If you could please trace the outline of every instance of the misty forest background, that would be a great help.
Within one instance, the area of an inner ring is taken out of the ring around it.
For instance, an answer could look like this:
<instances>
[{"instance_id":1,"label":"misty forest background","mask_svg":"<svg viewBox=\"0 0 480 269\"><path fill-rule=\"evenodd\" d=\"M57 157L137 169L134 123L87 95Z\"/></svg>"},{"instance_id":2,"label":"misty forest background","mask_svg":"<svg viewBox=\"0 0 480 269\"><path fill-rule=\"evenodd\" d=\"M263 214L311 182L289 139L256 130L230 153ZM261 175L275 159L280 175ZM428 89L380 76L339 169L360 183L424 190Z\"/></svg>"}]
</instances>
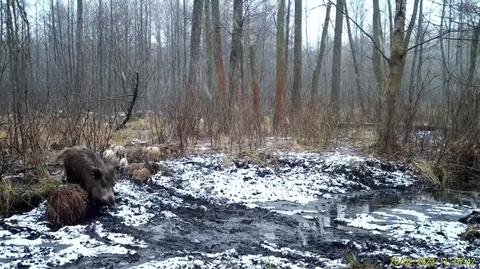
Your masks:
<instances>
[{"instance_id":1,"label":"misty forest background","mask_svg":"<svg viewBox=\"0 0 480 269\"><path fill-rule=\"evenodd\" d=\"M316 1L312 7L300 0L237 0L229 1L207 0L89 0L0 0L0 120L2 156L14 156L25 164L36 165L44 163L52 146L86 145L100 152L107 148L118 131L126 128L135 117L147 117L150 143L178 141L184 151L204 138L215 148L254 148L262 144L267 136L289 136L302 145L315 147L364 142L376 152L409 156L423 156L436 163L454 163L478 171L480 151L479 122L480 95L478 61L480 29L480 3L475 0L362 0ZM320 8L322 16L315 19L315 26L305 24L305 16ZM309 40L308 27L318 27L318 40Z\"/></svg>"}]
</instances>

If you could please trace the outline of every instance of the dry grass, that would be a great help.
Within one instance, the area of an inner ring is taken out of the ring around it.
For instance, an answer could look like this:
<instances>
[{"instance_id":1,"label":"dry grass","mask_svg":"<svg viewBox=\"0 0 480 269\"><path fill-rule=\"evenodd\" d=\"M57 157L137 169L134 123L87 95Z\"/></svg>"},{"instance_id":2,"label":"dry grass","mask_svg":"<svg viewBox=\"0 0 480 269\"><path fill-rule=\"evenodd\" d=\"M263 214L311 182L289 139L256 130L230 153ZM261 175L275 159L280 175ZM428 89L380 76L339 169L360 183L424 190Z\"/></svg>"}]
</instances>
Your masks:
<instances>
[{"instance_id":1,"label":"dry grass","mask_svg":"<svg viewBox=\"0 0 480 269\"><path fill-rule=\"evenodd\" d=\"M346 256L346 261L349 266L350 269L375 269L380 268L378 265L367 262L360 261L357 256L356 256L352 253L348 253Z\"/></svg>"},{"instance_id":2,"label":"dry grass","mask_svg":"<svg viewBox=\"0 0 480 269\"><path fill-rule=\"evenodd\" d=\"M74 184L69 184L60 187L49 195L47 202L46 218L51 223L56 226L72 225L79 224L87 218L89 205L88 193L78 185Z\"/></svg>"},{"instance_id":3,"label":"dry grass","mask_svg":"<svg viewBox=\"0 0 480 269\"><path fill-rule=\"evenodd\" d=\"M468 241L472 241L478 238L480 238L480 224L472 224L474 225L469 225L466 230L466 231L461 234L460 235L461 238Z\"/></svg>"},{"instance_id":4,"label":"dry grass","mask_svg":"<svg viewBox=\"0 0 480 269\"><path fill-rule=\"evenodd\" d=\"M53 191L59 187L61 183L56 179L50 178L48 179L41 180L37 183L32 185L28 184L15 184L9 179L3 179L0 183L0 215L4 215L4 216L27 211L35 207L48 196Z\"/></svg>"},{"instance_id":5,"label":"dry grass","mask_svg":"<svg viewBox=\"0 0 480 269\"><path fill-rule=\"evenodd\" d=\"M440 167L435 167L433 163L425 160L415 160L412 162L413 170L420 174L423 179L428 183L435 185L442 185L443 181L443 175L439 172L442 171Z\"/></svg>"},{"instance_id":6,"label":"dry grass","mask_svg":"<svg viewBox=\"0 0 480 269\"><path fill-rule=\"evenodd\" d=\"M5 139L9 138L8 137L8 131L4 129L0 129L0 140Z\"/></svg>"},{"instance_id":7,"label":"dry grass","mask_svg":"<svg viewBox=\"0 0 480 269\"><path fill-rule=\"evenodd\" d=\"M121 145L125 145L129 142L133 140L135 138L139 138L140 136L139 132L137 130L133 130L129 128L125 128L120 130L113 133L111 140L110 139L111 144Z\"/></svg>"}]
</instances>

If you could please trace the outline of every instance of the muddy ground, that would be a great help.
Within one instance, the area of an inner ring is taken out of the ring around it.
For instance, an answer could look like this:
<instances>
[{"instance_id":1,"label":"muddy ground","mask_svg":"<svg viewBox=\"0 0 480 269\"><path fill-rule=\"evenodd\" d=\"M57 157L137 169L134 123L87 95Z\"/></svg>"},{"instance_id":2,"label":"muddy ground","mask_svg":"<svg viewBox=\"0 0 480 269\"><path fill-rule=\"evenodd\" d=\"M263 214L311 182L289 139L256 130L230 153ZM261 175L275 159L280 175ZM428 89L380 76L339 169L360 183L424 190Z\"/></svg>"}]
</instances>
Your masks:
<instances>
[{"instance_id":1,"label":"muddy ground","mask_svg":"<svg viewBox=\"0 0 480 269\"><path fill-rule=\"evenodd\" d=\"M405 166L358 155L346 150L324 153L279 153L260 162L251 161L246 158L230 159L220 154L199 155L160 163L171 173L160 173L146 184L140 185L125 179L120 179L116 186L116 205L83 224L54 230L44 220L45 204L29 212L0 220L0 268L30 267L35 268L59 267L70 268L316 268L343 268L347 266L346 256L351 252L360 260L376 264L382 268L387 268L400 259L432 258L436 264L429 268L460 268L452 262L461 257L465 268L480 268L479 241L464 241L459 236L468 226L458 220L480 206L478 194L452 193L431 194L414 174Z\"/></svg>"}]
</instances>

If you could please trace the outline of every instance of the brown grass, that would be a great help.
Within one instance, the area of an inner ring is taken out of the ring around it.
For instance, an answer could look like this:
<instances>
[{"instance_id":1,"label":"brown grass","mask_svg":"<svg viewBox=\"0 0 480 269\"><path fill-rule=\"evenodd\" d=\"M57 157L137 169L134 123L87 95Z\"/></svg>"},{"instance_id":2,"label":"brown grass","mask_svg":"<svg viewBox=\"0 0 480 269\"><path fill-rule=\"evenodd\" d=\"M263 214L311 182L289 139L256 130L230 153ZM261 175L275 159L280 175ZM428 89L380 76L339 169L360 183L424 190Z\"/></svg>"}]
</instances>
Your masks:
<instances>
[{"instance_id":1,"label":"brown grass","mask_svg":"<svg viewBox=\"0 0 480 269\"><path fill-rule=\"evenodd\" d=\"M460 234L460 237L465 240L470 241L472 241L476 239L476 238L480 238L480 224L472 224L474 225L469 225L464 233Z\"/></svg>"},{"instance_id":2,"label":"brown grass","mask_svg":"<svg viewBox=\"0 0 480 269\"><path fill-rule=\"evenodd\" d=\"M73 225L78 224L85 220L87 216L89 206L88 193L78 185L74 184L70 184L59 187L56 191L52 192L48 198L47 203L46 217L49 222L56 226Z\"/></svg>"},{"instance_id":3,"label":"brown grass","mask_svg":"<svg viewBox=\"0 0 480 269\"><path fill-rule=\"evenodd\" d=\"M27 211L35 207L60 185L60 181L52 178L44 179L34 184L15 184L9 179L3 179L0 183L0 215L6 216Z\"/></svg>"}]
</instances>

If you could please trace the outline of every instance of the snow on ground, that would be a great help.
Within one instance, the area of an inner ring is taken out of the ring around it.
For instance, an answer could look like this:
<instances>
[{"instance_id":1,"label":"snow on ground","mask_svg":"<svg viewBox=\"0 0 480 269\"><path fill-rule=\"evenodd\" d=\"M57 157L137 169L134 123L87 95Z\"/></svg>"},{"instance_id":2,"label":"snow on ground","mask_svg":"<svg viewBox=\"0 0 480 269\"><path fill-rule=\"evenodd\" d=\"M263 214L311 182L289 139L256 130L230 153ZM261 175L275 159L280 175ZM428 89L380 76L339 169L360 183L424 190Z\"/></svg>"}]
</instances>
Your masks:
<instances>
[{"instance_id":1,"label":"snow on ground","mask_svg":"<svg viewBox=\"0 0 480 269\"><path fill-rule=\"evenodd\" d=\"M427 203L420 202L416 203L407 203L401 204L395 208L382 208L372 212L359 214L355 217L349 218L338 218L337 222L353 227L368 231L374 234L384 235L402 245L402 251L408 254L412 254L419 257L455 256L460 257L480 257L480 250L472 247L467 241L461 239L459 235L466 230L467 225L463 224L458 221L458 216L468 214L471 208L459 205L439 203ZM397 247L387 248L383 249L383 254L399 253Z\"/></svg>"},{"instance_id":2,"label":"snow on ground","mask_svg":"<svg viewBox=\"0 0 480 269\"><path fill-rule=\"evenodd\" d=\"M97 221L84 225L66 226L56 231L50 228L44 218L46 205L44 202L41 206L23 214L18 214L0 221L0 268L12 268L24 266L30 266L36 268L49 268L53 266L62 266L78 260L83 257L90 257L106 255L134 255L137 248L146 248L146 243L130 235L107 230L101 222ZM136 209L149 209L148 197L145 193L132 190L134 186L129 182L124 181L116 185L116 190L125 195L124 202L120 203L116 209L108 213L117 217L126 225L138 225L146 223L153 213ZM11 260L15 261L3 262L1 260Z\"/></svg>"},{"instance_id":3,"label":"snow on ground","mask_svg":"<svg viewBox=\"0 0 480 269\"><path fill-rule=\"evenodd\" d=\"M83 257L95 256L105 254L119 254L123 255L136 253L124 246L131 246L142 247L144 244L127 235L110 232L106 232L101 223L96 222L86 225L67 226L55 231L51 230L43 220L43 216L45 208L45 203L38 208L26 213L13 216L13 217L5 219L2 226L5 230L0 242L0 261L5 260L14 259L14 261L4 263L0 262L0 268L8 268L26 266L30 266L36 268L46 268L64 265ZM104 240L109 242L107 245Z\"/></svg>"},{"instance_id":4,"label":"snow on ground","mask_svg":"<svg viewBox=\"0 0 480 269\"><path fill-rule=\"evenodd\" d=\"M394 164L383 163L373 158L364 157L348 152L335 151L327 153L280 153L274 157L278 159L271 167L240 161L230 165L224 165L225 156L221 154L211 155L202 155L183 159L179 161L168 161L164 163L173 171L174 177L170 178L158 175L152 181L157 184L170 187L174 186L196 197L213 198L230 202L248 204L282 200L305 204L314 201L319 198L330 198L332 194L343 194L353 191L367 191L378 188L401 187L407 188L413 185L416 181L415 177L407 170Z\"/></svg>"},{"instance_id":5,"label":"snow on ground","mask_svg":"<svg viewBox=\"0 0 480 269\"><path fill-rule=\"evenodd\" d=\"M24 266L43 268L58 266L143 268L344 268L343 253L352 246L361 254L388 257L403 255L441 255L445 253L464 256L480 257L480 252L457 236L467 227L457 221L460 216L469 214L471 207L428 200L404 202L392 206L372 207L365 201L354 202L355 209L343 200L357 193L368 193L380 190L400 190L411 189L418 183L415 178L405 167L342 151L325 153L278 153L269 165L241 160L225 161L226 156L219 154L197 156L163 162L174 174L170 177L157 175L147 184L140 185L122 179L115 185L116 205L84 225L69 226L55 231L44 221L45 204L29 212L0 220L0 268L14 268ZM347 231L336 228L336 221L341 222ZM375 245L370 253L365 245Z\"/></svg>"},{"instance_id":6,"label":"snow on ground","mask_svg":"<svg viewBox=\"0 0 480 269\"><path fill-rule=\"evenodd\" d=\"M273 253L280 254L280 256L272 255L240 255L234 248L220 253L213 254L200 252L187 255L169 258L161 261L151 261L132 267L136 269L159 268L157 269L183 268L187 269L194 268L202 268L206 269L213 268L246 268L250 269L279 268L301 269L306 268L348 268L339 260L329 260L307 252L304 253L286 248L279 249L273 245L264 245L264 248L269 250ZM292 264L291 260L287 257L295 256L297 261L296 264ZM302 260L308 258L308 262Z\"/></svg>"}]
</instances>

